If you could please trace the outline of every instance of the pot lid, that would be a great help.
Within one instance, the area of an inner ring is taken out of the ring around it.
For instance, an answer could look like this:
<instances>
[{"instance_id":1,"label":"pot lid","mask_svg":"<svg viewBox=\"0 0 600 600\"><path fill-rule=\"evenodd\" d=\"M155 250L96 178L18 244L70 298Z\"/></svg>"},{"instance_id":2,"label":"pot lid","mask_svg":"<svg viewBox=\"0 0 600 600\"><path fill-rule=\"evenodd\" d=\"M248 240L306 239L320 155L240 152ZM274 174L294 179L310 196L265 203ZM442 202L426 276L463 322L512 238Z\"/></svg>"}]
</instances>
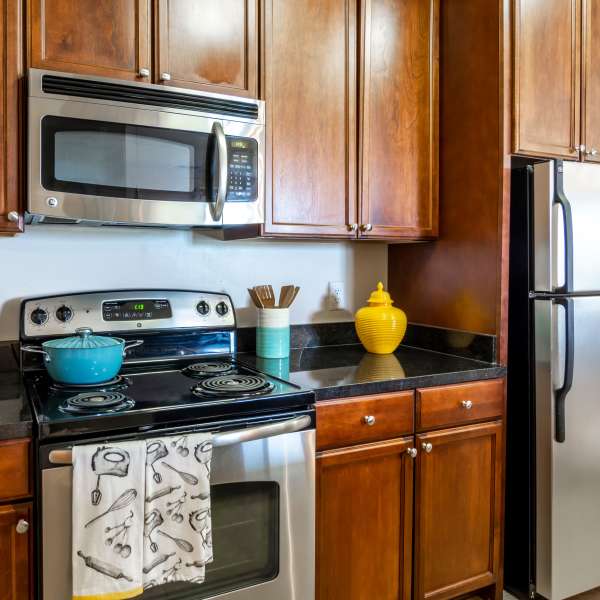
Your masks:
<instances>
[{"instance_id":1,"label":"pot lid","mask_svg":"<svg viewBox=\"0 0 600 600\"><path fill-rule=\"evenodd\" d=\"M92 328L76 328L76 336L51 340L43 343L43 346L47 348L74 349L91 349L109 347L122 344L122 340L110 337L93 335Z\"/></svg>"},{"instance_id":2,"label":"pot lid","mask_svg":"<svg viewBox=\"0 0 600 600\"><path fill-rule=\"evenodd\" d=\"M391 306L393 302L390 295L387 291L384 291L384 287L382 282L379 282L377 286L377 290L373 291L370 296L368 302L368 306Z\"/></svg>"}]
</instances>

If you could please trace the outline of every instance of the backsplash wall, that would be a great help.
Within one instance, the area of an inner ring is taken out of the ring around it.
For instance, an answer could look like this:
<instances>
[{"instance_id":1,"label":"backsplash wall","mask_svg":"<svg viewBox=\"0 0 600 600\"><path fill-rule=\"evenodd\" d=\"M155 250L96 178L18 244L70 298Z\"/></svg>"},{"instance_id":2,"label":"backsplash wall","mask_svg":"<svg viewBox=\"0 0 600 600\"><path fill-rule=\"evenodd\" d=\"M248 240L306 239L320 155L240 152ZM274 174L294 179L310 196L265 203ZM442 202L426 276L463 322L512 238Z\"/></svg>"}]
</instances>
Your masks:
<instances>
[{"instance_id":1,"label":"backsplash wall","mask_svg":"<svg viewBox=\"0 0 600 600\"><path fill-rule=\"evenodd\" d=\"M131 288L171 288L225 291L231 294L236 307L240 326L255 326L256 312L248 299L247 288L262 283L271 283L278 289L281 284L295 283L302 288L292 308L291 319L293 323L314 323L352 320L355 310L364 304L378 280L387 281L387 247L384 243L330 242L302 242L263 240L224 242L211 239L195 232L154 229L93 228L65 226L36 226L28 228L26 234L11 238L0 238L0 263L4 268L0 290L0 340L12 340L18 338L18 319L19 303L22 297L68 292ZM327 311L326 298L329 281L343 281L346 288L347 310Z\"/></svg>"}]
</instances>

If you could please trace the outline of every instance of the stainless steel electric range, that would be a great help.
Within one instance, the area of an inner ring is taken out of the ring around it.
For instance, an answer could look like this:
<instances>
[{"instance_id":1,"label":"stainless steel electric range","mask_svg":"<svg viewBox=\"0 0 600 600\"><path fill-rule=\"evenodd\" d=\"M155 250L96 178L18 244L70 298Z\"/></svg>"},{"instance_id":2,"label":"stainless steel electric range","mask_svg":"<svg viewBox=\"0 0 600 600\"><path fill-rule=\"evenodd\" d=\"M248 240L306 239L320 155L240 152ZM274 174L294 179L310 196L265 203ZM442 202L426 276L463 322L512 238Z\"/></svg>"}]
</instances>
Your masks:
<instances>
[{"instance_id":1,"label":"stainless steel electric range","mask_svg":"<svg viewBox=\"0 0 600 600\"><path fill-rule=\"evenodd\" d=\"M65 386L52 381L45 369L41 355L21 353L24 384L35 416L36 428L38 514L39 600L63 600L71 596L71 513L72 481L71 450L74 445L141 438L194 431L211 431L215 437L211 479L214 561L207 569L204 585L175 583L152 588L143 594L142 599L175 600L217 598L224 600L280 600L285 598L314 599L315 419L313 392L252 369L236 358L237 334L234 308L229 295L209 292L161 290L122 290L27 299L22 303L20 344L31 346L56 337L73 335L78 327L91 327L95 334L117 335L127 340L143 340L143 344L131 350L117 379L95 386Z\"/></svg>"}]
</instances>

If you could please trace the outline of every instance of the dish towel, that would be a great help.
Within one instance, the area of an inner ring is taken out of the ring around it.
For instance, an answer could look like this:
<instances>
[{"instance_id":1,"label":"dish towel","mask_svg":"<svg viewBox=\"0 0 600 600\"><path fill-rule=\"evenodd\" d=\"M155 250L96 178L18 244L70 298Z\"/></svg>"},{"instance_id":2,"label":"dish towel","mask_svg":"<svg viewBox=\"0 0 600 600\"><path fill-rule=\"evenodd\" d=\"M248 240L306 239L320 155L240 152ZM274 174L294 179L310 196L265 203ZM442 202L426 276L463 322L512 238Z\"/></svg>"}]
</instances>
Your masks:
<instances>
[{"instance_id":1,"label":"dish towel","mask_svg":"<svg viewBox=\"0 0 600 600\"><path fill-rule=\"evenodd\" d=\"M73 495L72 528L73 600L120 600L135 597L143 592L142 573L143 550L144 496L145 484L143 467L146 454L146 444L142 441L105 445L75 446L73 450Z\"/></svg>"},{"instance_id":2,"label":"dish towel","mask_svg":"<svg viewBox=\"0 0 600 600\"><path fill-rule=\"evenodd\" d=\"M202 583L205 577L205 565L213 560L210 499L210 472L212 453L211 434L199 433L174 437L156 438L146 441L146 488L145 501L143 585L145 589L165 583L179 581Z\"/></svg>"}]
</instances>

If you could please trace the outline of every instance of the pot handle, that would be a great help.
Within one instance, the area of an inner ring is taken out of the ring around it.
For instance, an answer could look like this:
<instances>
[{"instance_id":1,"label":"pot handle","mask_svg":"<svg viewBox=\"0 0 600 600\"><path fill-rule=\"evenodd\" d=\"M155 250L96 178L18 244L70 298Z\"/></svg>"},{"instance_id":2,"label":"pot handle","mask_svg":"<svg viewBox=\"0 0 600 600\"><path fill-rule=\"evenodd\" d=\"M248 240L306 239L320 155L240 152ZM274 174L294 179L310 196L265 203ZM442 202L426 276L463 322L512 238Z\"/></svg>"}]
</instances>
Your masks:
<instances>
[{"instance_id":1,"label":"pot handle","mask_svg":"<svg viewBox=\"0 0 600 600\"><path fill-rule=\"evenodd\" d=\"M124 357L128 350L139 346L143 344L145 342L142 340L133 340L135 341L128 342L124 344L123 355Z\"/></svg>"},{"instance_id":2,"label":"pot handle","mask_svg":"<svg viewBox=\"0 0 600 600\"><path fill-rule=\"evenodd\" d=\"M43 354L45 362L51 362L51 359L49 354L45 351L44 350L34 346L21 346L21 351L25 352L38 353Z\"/></svg>"}]
</instances>

